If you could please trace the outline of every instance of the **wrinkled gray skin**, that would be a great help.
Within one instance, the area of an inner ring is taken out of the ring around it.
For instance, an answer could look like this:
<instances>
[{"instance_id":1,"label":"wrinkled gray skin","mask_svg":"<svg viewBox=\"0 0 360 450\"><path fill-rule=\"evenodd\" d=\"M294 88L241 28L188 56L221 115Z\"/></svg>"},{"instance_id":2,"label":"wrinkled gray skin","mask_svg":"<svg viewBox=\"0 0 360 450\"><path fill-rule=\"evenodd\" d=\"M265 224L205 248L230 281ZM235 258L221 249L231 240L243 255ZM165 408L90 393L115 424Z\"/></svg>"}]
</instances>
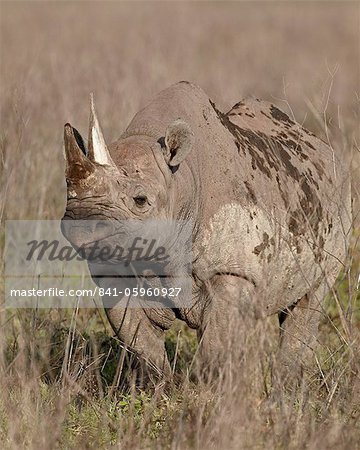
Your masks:
<instances>
[{"instance_id":1,"label":"wrinkled gray skin","mask_svg":"<svg viewBox=\"0 0 360 450\"><path fill-rule=\"evenodd\" d=\"M328 292L344 262L351 223L349 179L337 156L328 145L298 124L272 104L255 99L247 99L238 103L226 114L220 112L200 88L188 82L180 82L161 92L135 116L124 134L107 148L92 104L88 156L84 155L74 129L69 124L65 126L66 173L68 189L68 200L64 219L102 218L107 219L147 218L192 219L194 224L193 241L193 307L181 309L122 309L114 307L106 310L110 323L121 341L160 372L170 373L164 347L164 335L177 317L197 330L205 360L218 359L229 350L227 342L232 342L232 350L241 352L243 343L240 338L239 323L250 331L259 318L278 313L281 327L280 359L287 365L301 361L306 351L313 348L324 294ZM67 238L75 247L86 243L85 234L75 228L64 233ZM145 205L139 207L134 200L139 195L148 197ZM94 229L91 235L93 240L101 238L104 231Z\"/></svg>"}]
</instances>

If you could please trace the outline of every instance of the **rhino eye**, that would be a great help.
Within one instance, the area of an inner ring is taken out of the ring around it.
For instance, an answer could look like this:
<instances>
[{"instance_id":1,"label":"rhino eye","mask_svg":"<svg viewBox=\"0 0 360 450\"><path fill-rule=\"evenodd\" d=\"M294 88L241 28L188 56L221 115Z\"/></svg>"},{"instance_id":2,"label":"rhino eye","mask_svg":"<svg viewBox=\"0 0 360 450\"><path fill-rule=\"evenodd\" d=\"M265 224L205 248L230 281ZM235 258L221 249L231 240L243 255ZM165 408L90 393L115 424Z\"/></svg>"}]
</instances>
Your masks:
<instances>
[{"instance_id":1,"label":"rhino eye","mask_svg":"<svg viewBox=\"0 0 360 450\"><path fill-rule=\"evenodd\" d=\"M147 202L147 197L144 195L141 195L134 197L134 200L136 204L136 205L141 207L145 205Z\"/></svg>"}]
</instances>

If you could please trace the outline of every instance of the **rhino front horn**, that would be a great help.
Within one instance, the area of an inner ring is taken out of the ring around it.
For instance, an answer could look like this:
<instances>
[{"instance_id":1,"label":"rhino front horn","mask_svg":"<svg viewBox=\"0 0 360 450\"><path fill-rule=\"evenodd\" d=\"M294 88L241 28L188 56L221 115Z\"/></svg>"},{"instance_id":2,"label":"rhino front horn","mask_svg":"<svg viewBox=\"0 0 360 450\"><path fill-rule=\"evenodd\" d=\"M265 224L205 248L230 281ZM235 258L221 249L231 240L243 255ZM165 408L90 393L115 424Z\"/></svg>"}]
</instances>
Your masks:
<instances>
[{"instance_id":1,"label":"rhino front horn","mask_svg":"<svg viewBox=\"0 0 360 450\"><path fill-rule=\"evenodd\" d=\"M64 127L64 150L66 162L66 177L69 179L75 180L87 178L94 170L94 166L85 155L86 153L86 149L82 139L80 133L68 123Z\"/></svg>"},{"instance_id":2,"label":"rhino front horn","mask_svg":"<svg viewBox=\"0 0 360 450\"><path fill-rule=\"evenodd\" d=\"M95 109L93 94L91 92L90 97L90 113L89 134L88 145L89 151L88 155L91 160L99 164L104 165L114 165L104 139L103 135L97 116Z\"/></svg>"}]
</instances>

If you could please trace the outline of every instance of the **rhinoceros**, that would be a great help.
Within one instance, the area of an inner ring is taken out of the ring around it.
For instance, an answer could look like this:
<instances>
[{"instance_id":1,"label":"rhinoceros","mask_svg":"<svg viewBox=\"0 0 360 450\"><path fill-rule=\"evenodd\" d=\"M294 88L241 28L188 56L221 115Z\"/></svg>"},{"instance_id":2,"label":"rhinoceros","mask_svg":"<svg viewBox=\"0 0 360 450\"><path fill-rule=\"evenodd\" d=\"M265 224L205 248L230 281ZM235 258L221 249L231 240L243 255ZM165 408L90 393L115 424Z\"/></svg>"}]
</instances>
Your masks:
<instances>
[{"instance_id":1,"label":"rhinoceros","mask_svg":"<svg viewBox=\"0 0 360 450\"><path fill-rule=\"evenodd\" d=\"M250 330L254 322L271 315L279 315L280 353L285 364L302 359L304 352L314 347L324 296L331 288L345 260L351 224L349 177L343 158L328 144L296 122L275 105L255 98L247 98L237 103L226 113L221 112L200 87L188 82L180 82L162 91L135 115L128 127L118 140L107 146L91 99L89 139L87 145L76 129L66 123L64 134L66 162L67 204L63 221L100 217L106 220L191 219L193 224L192 247L192 303L190 307L167 308L117 308L115 304L105 310L113 330L124 345L162 374L171 372L164 345L165 333L178 318L197 331L204 359L215 360L223 354L225 342L230 332L236 337L238 329L231 325L234 317L241 317L241 323ZM86 239L77 227L69 227L62 231L70 243L78 248ZM101 239L105 230L95 228L91 230L91 240Z\"/></svg>"}]
</instances>

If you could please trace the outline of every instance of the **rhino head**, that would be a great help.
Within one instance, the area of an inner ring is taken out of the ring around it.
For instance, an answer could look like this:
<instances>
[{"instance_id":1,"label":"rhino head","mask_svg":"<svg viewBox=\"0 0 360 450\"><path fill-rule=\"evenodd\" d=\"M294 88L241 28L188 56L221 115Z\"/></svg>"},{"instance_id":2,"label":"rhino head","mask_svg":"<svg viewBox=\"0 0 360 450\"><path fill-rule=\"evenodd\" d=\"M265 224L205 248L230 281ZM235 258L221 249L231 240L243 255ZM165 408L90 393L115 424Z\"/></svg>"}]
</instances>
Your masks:
<instances>
[{"instance_id":1,"label":"rhino head","mask_svg":"<svg viewBox=\"0 0 360 450\"><path fill-rule=\"evenodd\" d=\"M92 94L90 100L90 118L88 142L87 146L78 131L67 123L64 128L64 144L66 164L67 199L66 211L62 220L62 233L75 248L83 246L90 242L101 240L112 234L117 222L129 219L141 220L152 219L171 219L173 212L173 179L176 168L186 157L191 150L194 138L192 131L187 123L179 119L168 125L164 136L157 139L143 135L128 136L120 139L107 147L97 116ZM76 225L78 219L81 219L81 226Z\"/></svg>"}]
</instances>

